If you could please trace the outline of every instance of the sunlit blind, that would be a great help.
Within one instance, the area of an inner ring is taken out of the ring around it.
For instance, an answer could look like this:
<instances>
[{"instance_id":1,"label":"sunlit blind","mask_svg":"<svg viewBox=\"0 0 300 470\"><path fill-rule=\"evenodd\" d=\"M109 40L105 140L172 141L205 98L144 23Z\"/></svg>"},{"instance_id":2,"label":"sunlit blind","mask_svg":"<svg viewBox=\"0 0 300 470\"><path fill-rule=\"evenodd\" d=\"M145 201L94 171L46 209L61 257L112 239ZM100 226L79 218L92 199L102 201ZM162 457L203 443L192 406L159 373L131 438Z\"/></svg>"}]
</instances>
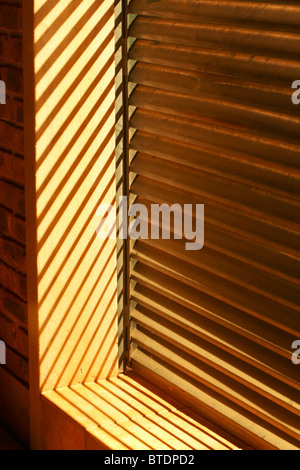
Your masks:
<instances>
[{"instance_id":1,"label":"sunlit blind","mask_svg":"<svg viewBox=\"0 0 300 470\"><path fill-rule=\"evenodd\" d=\"M199 408L204 415L257 448L299 448L299 369L292 361L292 344L299 338L300 202L300 107L292 102L292 85L300 76L300 6L298 2L162 0L158 1L134 0L130 4L130 14L137 15L129 30L130 38L136 39L129 51L131 96L130 105L136 109L131 118L131 194L148 207L154 203L205 204L205 247L199 251L186 251L184 240L140 240L132 244L131 296L132 302L131 367L163 384L170 393L181 393L186 401Z\"/></svg>"}]
</instances>

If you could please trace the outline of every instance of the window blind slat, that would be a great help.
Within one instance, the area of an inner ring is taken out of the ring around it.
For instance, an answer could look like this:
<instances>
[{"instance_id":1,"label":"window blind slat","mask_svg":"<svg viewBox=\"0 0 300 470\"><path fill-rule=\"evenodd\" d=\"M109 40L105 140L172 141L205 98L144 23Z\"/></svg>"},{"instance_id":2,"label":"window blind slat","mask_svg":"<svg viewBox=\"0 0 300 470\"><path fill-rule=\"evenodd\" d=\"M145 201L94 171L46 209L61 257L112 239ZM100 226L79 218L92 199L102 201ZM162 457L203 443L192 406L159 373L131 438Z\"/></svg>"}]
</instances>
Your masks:
<instances>
[{"instance_id":1,"label":"window blind slat","mask_svg":"<svg viewBox=\"0 0 300 470\"><path fill-rule=\"evenodd\" d=\"M292 83L300 77L300 66L297 58L300 51L300 7L298 2L217 1L181 0L131 0L129 10L134 16L129 31L132 44L129 51L131 126L130 158L131 197L151 211L151 204L205 204L205 247L199 252L185 251L185 240L140 240L131 243L131 367L158 380L167 387L181 392L185 399L201 409L206 417L259 448L300 448L299 413L300 370L292 361L292 342L300 338L300 171L299 108L292 103Z\"/></svg>"}]
</instances>

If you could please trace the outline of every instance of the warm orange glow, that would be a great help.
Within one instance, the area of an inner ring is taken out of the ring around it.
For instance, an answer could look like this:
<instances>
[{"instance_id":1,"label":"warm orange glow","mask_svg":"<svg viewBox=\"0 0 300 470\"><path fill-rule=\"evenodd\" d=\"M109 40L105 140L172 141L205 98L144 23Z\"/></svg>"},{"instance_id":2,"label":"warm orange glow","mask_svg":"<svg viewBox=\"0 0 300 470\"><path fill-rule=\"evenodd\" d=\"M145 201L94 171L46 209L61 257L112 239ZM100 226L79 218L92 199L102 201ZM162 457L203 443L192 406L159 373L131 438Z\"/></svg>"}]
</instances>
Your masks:
<instances>
[{"instance_id":1,"label":"warm orange glow","mask_svg":"<svg viewBox=\"0 0 300 470\"><path fill-rule=\"evenodd\" d=\"M28 267L31 285L29 289L29 327L31 339L31 381L33 446L39 447L39 392L117 376L118 367L118 347L116 246L113 240L100 241L96 236L97 219L96 212L100 203L114 204L116 195L115 168L115 112L114 5L111 0L93 1L88 0L60 2L34 0L34 77L33 102L27 104L27 115L34 115L34 129L28 129L27 142L27 186L30 190L27 202L28 244Z\"/></svg>"}]
</instances>

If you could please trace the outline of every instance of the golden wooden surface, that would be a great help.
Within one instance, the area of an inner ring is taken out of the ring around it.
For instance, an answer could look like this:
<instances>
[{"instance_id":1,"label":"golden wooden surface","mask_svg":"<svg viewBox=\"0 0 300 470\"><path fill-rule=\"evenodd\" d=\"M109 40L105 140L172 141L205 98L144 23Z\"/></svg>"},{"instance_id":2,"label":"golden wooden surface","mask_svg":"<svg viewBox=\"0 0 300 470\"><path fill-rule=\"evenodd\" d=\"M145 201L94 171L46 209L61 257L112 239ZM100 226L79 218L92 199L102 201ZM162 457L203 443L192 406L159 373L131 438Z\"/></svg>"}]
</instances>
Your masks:
<instances>
[{"instance_id":1,"label":"golden wooden surface","mask_svg":"<svg viewBox=\"0 0 300 470\"><path fill-rule=\"evenodd\" d=\"M87 383L44 393L43 397L44 423L42 433L43 449L56 448L65 450L71 448L95 450L105 449L118 450L228 450L249 449L246 445L236 440L201 417L174 398L172 398L140 377L130 373L111 380L94 383Z\"/></svg>"}]
</instances>

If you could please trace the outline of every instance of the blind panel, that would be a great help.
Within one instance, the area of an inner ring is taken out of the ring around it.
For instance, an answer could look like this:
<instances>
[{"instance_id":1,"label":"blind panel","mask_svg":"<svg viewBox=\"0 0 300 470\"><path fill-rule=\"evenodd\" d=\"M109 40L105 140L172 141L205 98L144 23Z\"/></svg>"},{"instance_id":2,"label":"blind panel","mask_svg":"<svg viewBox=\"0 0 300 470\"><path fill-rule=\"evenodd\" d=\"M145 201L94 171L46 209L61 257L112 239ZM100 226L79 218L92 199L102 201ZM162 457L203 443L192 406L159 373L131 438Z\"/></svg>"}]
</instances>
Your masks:
<instances>
[{"instance_id":1,"label":"blind panel","mask_svg":"<svg viewBox=\"0 0 300 470\"><path fill-rule=\"evenodd\" d=\"M300 66L297 57L300 50L300 5L295 2L285 2L166 0L157 1L131 0L129 10L135 17L128 34L134 40L129 52L132 117L131 122L131 195L150 210L152 204L205 204L205 247L199 252L185 251L185 240L137 240L131 247L131 366L142 373L161 380L167 386L191 398L208 417L257 448L300 449L299 422L299 369L292 361L292 343L300 338L299 311L300 233L299 108L292 103L292 83L300 77Z\"/></svg>"}]
</instances>

